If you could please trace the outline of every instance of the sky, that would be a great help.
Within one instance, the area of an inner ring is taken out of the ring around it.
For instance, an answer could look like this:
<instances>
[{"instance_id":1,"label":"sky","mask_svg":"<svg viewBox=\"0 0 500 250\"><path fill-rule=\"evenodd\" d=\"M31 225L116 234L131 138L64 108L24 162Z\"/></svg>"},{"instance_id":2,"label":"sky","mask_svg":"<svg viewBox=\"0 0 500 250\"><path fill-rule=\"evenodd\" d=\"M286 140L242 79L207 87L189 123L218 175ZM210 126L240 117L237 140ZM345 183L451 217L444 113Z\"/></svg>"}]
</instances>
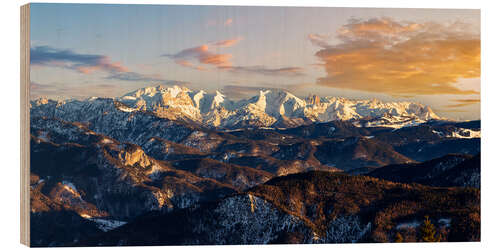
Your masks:
<instances>
[{"instance_id":1,"label":"sky","mask_svg":"<svg viewBox=\"0 0 500 250\"><path fill-rule=\"evenodd\" d=\"M414 101L428 105L440 116L461 120L480 119L480 10L428 9L398 9L368 8L200 6L162 5L37 4L31 4L31 99L45 97L54 99L85 98L93 96L116 97L142 87L161 85L182 85L194 90L202 89L208 92L220 91L232 99L247 98L257 94L260 89L277 88L287 90L301 98L313 94L321 96L340 96L353 99L375 98L385 101Z\"/></svg>"}]
</instances>

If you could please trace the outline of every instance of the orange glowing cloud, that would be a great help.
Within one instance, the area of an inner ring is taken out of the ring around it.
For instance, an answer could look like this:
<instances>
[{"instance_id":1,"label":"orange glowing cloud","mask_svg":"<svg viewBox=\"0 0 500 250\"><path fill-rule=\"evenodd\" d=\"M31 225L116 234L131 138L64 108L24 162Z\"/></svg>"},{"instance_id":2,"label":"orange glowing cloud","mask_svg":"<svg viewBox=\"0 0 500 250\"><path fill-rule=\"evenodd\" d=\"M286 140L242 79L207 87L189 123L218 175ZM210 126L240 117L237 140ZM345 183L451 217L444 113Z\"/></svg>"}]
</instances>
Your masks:
<instances>
[{"instance_id":1,"label":"orange glowing cloud","mask_svg":"<svg viewBox=\"0 0 500 250\"><path fill-rule=\"evenodd\" d=\"M341 40L340 44L332 45L328 43L327 37L313 34L308 37L314 45L322 48L315 54L322 62L327 75L317 80L318 84L331 87L381 93L400 96L405 95L462 94L477 94L476 91L459 89L456 85L459 78L480 78L480 38L478 33L468 30L466 25L458 23L447 25L435 23L425 23L397 22L388 18L381 18L364 21L353 19L337 31L337 38Z\"/></svg>"},{"instance_id":2,"label":"orange glowing cloud","mask_svg":"<svg viewBox=\"0 0 500 250\"><path fill-rule=\"evenodd\" d=\"M383 17L385 18L373 18L365 21L357 19L351 19L349 23L340 28L337 32L340 36L344 37L361 38L359 37L374 39L379 39L383 37L389 37L396 38L400 37L405 34L416 31L424 26L418 23L404 22L396 22L389 18Z\"/></svg>"},{"instance_id":3,"label":"orange glowing cloud","mask_svg":"<svg viewBox=\"0 0 500 250\"><path fill-rule=\"evenodd\" d=\"M237 38L225 40L220 41L216 42L213 43L214 46L225 47L230 47L235 45L242 40L244 40L240 37Z\"/></svg>"},{"instance_id":4,"label":"orange glowing cloud","mask_svg":"<svg viewBox=\"0 0 500 250\"><path fill-rule=\"evenodd\" d=\"M233 22L233 19L230 18L228 19L224 22L224 26L231 26Z\"/></svg>"},{"instance_id":5,"label":"orange glowing cloud","mask_svg":"<svg viewBox=\"0 0 500 250\"><path fill-rule=\"evenodd\" d=\"M193 67L194 65L188 61L184 60L179 60L175 61L177 64L185 67Z\"/></svg>"},{"instance_id":6,"label":"orange glowing cloud","mask_svg":"<svg viewBox=\"0 0 500 250\"><path fill-rule=\"evenodd\" d=\"M201 71L206 71L206 68L205 68L201 66L194 65L194 64L188 61L184 60L176 60L175 63L184 67L195 69Z\"/></svg>"},{"instance_id":7,"label":"orange glowing cloud","mask_svg":"<svg viewBox=\"0 0 500 250\"><path fill-rule=\"evenodd\" d=\"M310 34L309 33L308 38L311 42L311 43L315 45L323 48L327 48L331 46L332 45L329 45L327 41L330 37L329 35L314 34Z\"/></svg>"},{"instance_id":8,"label":"orange glowing cloud","mask_svg":"<svg viewBox=\"0 0 500 250\"><path fill-rule=\"evenodd\" d=\"M456 104L451 104L445 106L448 108L459 108L475 104L480 103L480 99L454 99L456 100L450 100Z\"/></svg>"},{"instance_id":9,"label":"orange glowing cloud","mask_svg":"<svg viewBox=\"0 0 500 250\"><path fill-rule=\"evenodd\" d=\"M221 67L231 66L231 64L230 60L232 56L231 54L220 54L208 53L199 57L199 62L203 64L209 64Z\"/></svg>"}]
</instances>

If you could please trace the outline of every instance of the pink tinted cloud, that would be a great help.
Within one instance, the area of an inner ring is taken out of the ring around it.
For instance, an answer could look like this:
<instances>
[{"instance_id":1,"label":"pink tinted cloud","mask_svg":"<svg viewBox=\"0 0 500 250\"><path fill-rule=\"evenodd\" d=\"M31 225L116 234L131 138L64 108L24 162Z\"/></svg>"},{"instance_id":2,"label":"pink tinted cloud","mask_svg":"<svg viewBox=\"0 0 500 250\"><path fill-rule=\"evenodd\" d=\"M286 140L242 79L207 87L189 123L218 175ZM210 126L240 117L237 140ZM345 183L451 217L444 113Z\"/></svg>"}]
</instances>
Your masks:
<instances>
[{"instance_id":1,"label":"pink tinted cloud","mask_svg":"<svg viewBox=\"0 0 500 250\"><path fill-rule=\"evenodd\" d=\"M116 72L129 72L130 70L119 62L111 62L109 58L107 57L102 57L104 58L100 59L96 65L75 66L75 69L79 72L85 74L90 74L94 72L95 71Z\"/></svg>"},{"instance_id":2,"label":"pink tinted cloud","mask_svg":"<svg viewBox=\"0 0 500 250\"><path fill-rule=\"evenodd\" d=\"M218 41L182 50L175 54L166 54L161 55L173 59L176 64L188 68L199 70L209 70L201 65L213 66L213 68L233 73L256 74L271 76L282 76L291 77L304 75L303 68L297 67L268 68L262 65L248 66L233 66L231 60L234 56L232 54L224 53L217 53L210 50L216 47L230 47L235 45L243 39L239 37L231 39Z\"/></svg>"},{"instance_id":3,"label":"pink tinted cloud","mask_svg":"<svg viewBox=\"0 0 500 250\"><path fill-rule=\"evenodd\" d=\"M210 20L206 21L205 25L208 27L209 26L214 26L218 23L214 20Z\"/></svg>"},{"instance_id":4,"label":"pink tinted cloud","mask_svg":"<svg viewBox=\"0 0 500 250\"><path fill-rule=\"evenodd\" d=\"M181 66L185 67L190 68L201 71L206 71L206 68L205 68L201 66L195 65L192 63L188 61L184 60L176 60L175 63Z\"/></svg>"},{"instance_id":5,"label":"pink tinted cloud","mask_svg":"<svg viewBox=\"0 0 500 250\"><path fill-rule=\"evenodd\" d=\"M235 38L226 40L223 40L212 43L214 46L223 47L230 47L235 45L240 42L244 38L239 37Z\"/></svg>"},{"instance_id":6,"label":"pink tinted cloud","mask_svg":"<svg viewBox=\"0 0 500 250\"><path fill-rule=\"evenodd\" d=\"M203 64L209 64L221 67L231 66L230 58L231 59L232 58L232 54L219 54L211 53L207 53L202 55L199 57L199 62Z\"/></svg>"},{"instance_id":7,"label":"pink tinted cloud","mask_svg":"<svg viewBox=\"0 0 500 250\"><path fill-rule=\"evenodd\" d=\"M318 47L327 48L331 47L332 46L328 43L328 39L330 39L330 37L329 35L313 34L309 34L308 37L312 44L318 46Z\"/></svg>"},{"instance_id":8,"label":"pink tinted cloud","mask_svg":"<svg viewBox=\"0 0 500 250\"><path fill-rule=\"evenodd\" d=\"M228 27L226 26L231 26L233 22L233 19L229 18L224 22L224 26L225 26Z\"/></svg>"},{"instance_id":9,"label":"pink tinted cloud","mask_svg":"<svg viewBox=\"0 0 500 250\"><path fill-rule=\"evenodd\" d=\"M223 21L217 21L213 19L206 20L204 24L207 27L211 27L219 25L224 25L222 26L227 27L232 26L233 22L233 19L231 18L229 18Z\"/></svg>"},{"instance_id":10,"label":"pink tinted cloud","mask_svg":"<svg viewBox=\"0 0 500 250\"><path fill-rule=\"evenodd\" d=\"M175 60L177 64L185 67L196 68L192 61L196 61L200 64L214 65L218 67L227 66L231 66L230 58L231 59L233 54L221 54L210 51L209 48L210 47L207 43L199 46L191 48L185 49L175 54L169 54L163 55ZM237 43L237 39L229 39L231 40L219 41L211 44L215 46L227 47L233 45ZM199 67L198 69L203 69L203 67Z\"/></svg>"}]
</instances>

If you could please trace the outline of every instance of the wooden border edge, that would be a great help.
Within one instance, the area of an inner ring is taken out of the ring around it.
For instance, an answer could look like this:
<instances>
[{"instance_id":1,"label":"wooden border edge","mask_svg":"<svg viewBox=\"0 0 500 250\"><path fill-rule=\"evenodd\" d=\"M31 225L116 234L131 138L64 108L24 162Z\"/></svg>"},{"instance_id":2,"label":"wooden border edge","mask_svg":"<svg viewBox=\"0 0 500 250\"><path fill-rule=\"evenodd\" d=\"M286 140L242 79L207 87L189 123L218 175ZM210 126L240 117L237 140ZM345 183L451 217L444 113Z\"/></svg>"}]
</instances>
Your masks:
<instances>
[{"instance_id":1,"label":"wooden border edge","mask_svg":"<svg viewBox=\"0 0 500 250\"><path fill-rule=\"evenodd\" d=\"M20 176L21 174L20 187L21 205L20 218L21 223L20 230L20 243L30 247L30 165L30 119L29 115L30 87L30 4L21 5L20 12L20 81L20 95L21 105L20 109L21 121L21 139L20 143L21 151L20 160L21 166Z\"/></svg>"}]
</instances>

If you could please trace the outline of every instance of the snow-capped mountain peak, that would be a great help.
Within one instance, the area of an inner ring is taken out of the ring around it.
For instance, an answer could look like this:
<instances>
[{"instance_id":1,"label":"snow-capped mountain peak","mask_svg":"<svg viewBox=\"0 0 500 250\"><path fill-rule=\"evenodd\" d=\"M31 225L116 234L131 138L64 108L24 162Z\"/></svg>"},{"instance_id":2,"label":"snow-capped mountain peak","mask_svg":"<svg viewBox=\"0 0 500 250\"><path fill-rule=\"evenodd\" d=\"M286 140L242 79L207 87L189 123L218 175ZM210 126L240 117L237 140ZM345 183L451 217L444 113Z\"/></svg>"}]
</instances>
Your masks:
<instances>
[{"instance_id":1,"label":"snow-capped mountain peak","mask_svg":"<svg viewBox=\"0 0 500 250\"><path fill-rule=\"evenodd\" d=\"M180 93L184 93L191 92L191 90L185 87L180 87L182 86L175 85L171 87L165 87L161 85L157 85L159 86L148 87L142 88L128 93L122 96L121 98L129 99L140 98L153 97L155 96L168 94L170 97L175 98Z\"/></svg>"},{"instance_id":2,"label":"snow-capped mountain peak","mask_svg":"<svg viewBox=\"0 0 500 250\"><path fill-rule=\"evenodd\" d=\"M214 97L213 98L212 108L216 108L217 107L222 103L225 101L226 96L221 93L221 92L218 91L214 92L216 93Z\"/></svg>"},{"instance_id":3,"label":"snow-capped mountain peak","mask_svg":"<svg viewBox=\"0 0 500 250\"><path fill-rule=\"evenodd\" d=\"M327 122L335 120L353 121L356 126L384 126L396 128L415 125L431 120L441 118L435 114L429 106L411 102L384 102L376 99L366 100L352 100L340 97L328 97L310 96L304 99L298 97L287 91L276 89L261 90L253 97L237 101L230 100L226 95L219 91L209 93L203 90L194 91L182 86L163 87L159 86L142 88L128 93L112 100L122 104L114 106L122 112L149 111L161 117L173 120L184 120L211 127L231 128L244 126L259 127L286 126L283 121L292 121L293 126L315 122ZM59 101L53 105L61 106L68 105L77 106L86 103L90 105L106 105L112 103L102 98L91 98L80 102L68 101ZM40 99L31 103L35 106L41 106L51 104L50 100Z\"/></svg>"}]
</instances>

